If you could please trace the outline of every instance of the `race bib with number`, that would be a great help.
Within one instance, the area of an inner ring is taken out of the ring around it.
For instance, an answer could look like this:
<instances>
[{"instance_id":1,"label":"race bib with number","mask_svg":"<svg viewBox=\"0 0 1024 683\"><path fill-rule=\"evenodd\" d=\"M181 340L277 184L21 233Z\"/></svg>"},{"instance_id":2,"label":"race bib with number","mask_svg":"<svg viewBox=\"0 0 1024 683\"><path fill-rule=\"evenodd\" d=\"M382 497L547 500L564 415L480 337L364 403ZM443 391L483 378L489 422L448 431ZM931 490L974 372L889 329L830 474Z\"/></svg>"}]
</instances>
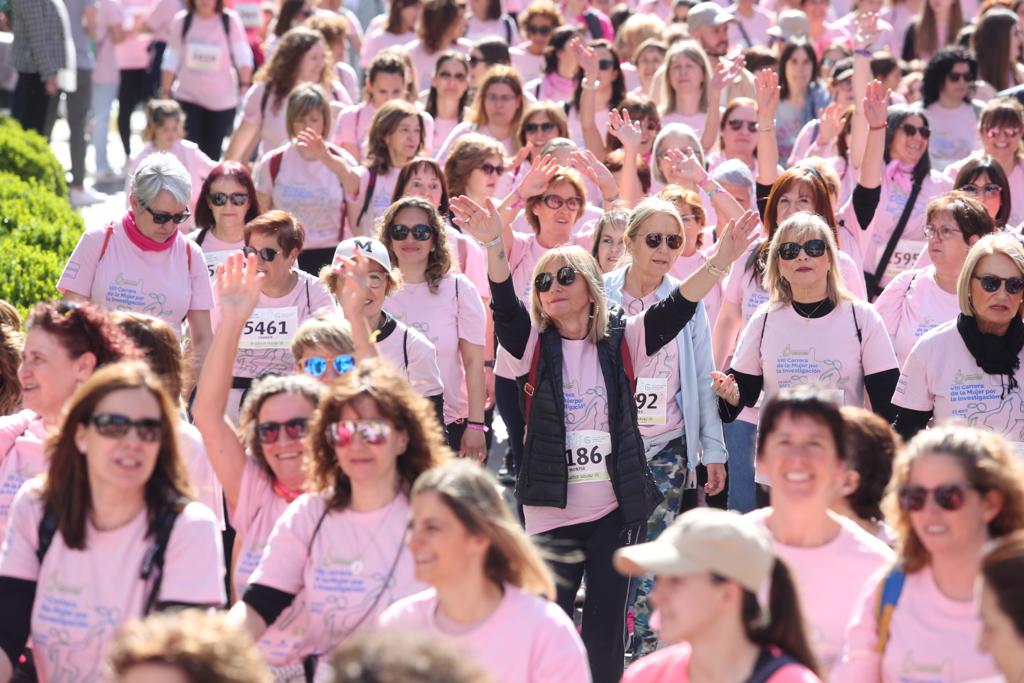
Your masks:
<instances>
[{"instance_id":1,"label":"race bib with number","mask_svg":"<svg viewBox=\"0 0 1024 683\"><path fill-rule=\"evenodd\" d=\"M611 449L611 438L608 432L593 430L570 431L566 435L565 457L568 469L568 484L610 480L606 461Z\"/></svg>"},{"instance_id":2,"label":"race bib with number","mask_svg":"<svg viewBox=\"0 0 1024 683\"><path fill-rule=\"evenodd\" d=\"M886 268L883 278L886 281L890 281L902 272L912 269L916 263L920 255L926 247L926 242L917 240L901 239L898 243Z\"/></svg>"},{"instance_id":3,"label":"race bib with number","mask_svg":"<svg viewBox=\"0 0 1024 683\"><path fill-rule=\"evenodd\" d=\"M256 2L236 2L234 8L241 20L242 24L245 28L260 28L262 21L262 11L260 3Z\"/></svg>"},{"instance_id":4,"label":"race bib with number","mask_svg":"<svg viewBox=\"0 0 1024 683\"><path fill-rule=\"evenodd\" d=\"M204 252L204 258L206 262L209 276L212 280L215 276L217 266L223 264L231 254L236 252L233 250L219 250L221 251Z\"/></svg>"},{"instance_id":5,"label":"race bib with number","mask_svg":"<svg viewBox=\"0 0 1024 683\"><path fill-rule=\"evenodd\" d=\"M637 378L635 398L637 408L639 425L663 425L667 423L668 378Z\"/></svg>"},{"instance_id":6,"label":"race bib with number","mask_svg":"<svg viewBox=\"0 0 1024 683\"><path fill-rule=\"evenodd\" d=\"M217 45L210 45L198 43L188 43L186 50L186 68L196 71L211 72L219 71L220 67L220 61L222 57L222 48Z\"/></svg>"},{"instance_id":7,"label":"race bib with number","mask_svg":"<svg viewBox=\"0 0 1024 683\"><path fill-rule=\"evenodd\" d=\"M246 323L239 344L239 348L252 349L269 349L290 348L291 340L298 326L298 311L295 307L257 309Z\"/></svg>"}]
</instances>

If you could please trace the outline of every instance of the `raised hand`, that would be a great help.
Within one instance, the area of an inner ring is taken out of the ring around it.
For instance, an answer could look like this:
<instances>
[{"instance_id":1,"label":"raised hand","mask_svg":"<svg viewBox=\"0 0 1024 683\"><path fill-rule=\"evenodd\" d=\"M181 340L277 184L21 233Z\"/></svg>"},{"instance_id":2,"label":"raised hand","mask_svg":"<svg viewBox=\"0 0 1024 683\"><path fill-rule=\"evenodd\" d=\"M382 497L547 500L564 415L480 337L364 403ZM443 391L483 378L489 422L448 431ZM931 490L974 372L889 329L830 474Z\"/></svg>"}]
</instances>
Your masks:
<instances>
[{"instance_id":1,"label":"raised hand","mask_svg":"<svg viewBox=\"0 0 1024 683\"><path fill-rule=\"evenodd\" d=\"M743 255L751 244L758 238L760 231L759 218L756 212L747 210L739 219L730 220L722 231L716 244L716 251L712 258L717 266L725 268Z\"/></svg>"},{"instance_id":2,"label":"raised hand","mask_svg":"<svg viewBox=\"0 0 1024 683\"><path fill-rule=\"evenodd\" d=\"M710 90L715 93L721 93L724 88L730 83L734 81L744 67L745 63L745 59L741 56L735 59L725 58L721 58L714 72L710 85ZM718 98L709 98L709 100L718 101Z\"/></svg>"},{"instance_id":3,"label":"raised hand","mask_svg":"<svg viewBox=\"0 0 1024 683\"><path fill-rule=\"evenodd\" d=\"M527 160L533 149L532 145L528 144L522 147L516 154L509 165L509 167L513 172L517 169Z\"/></svg>"},{"instance_id":4,"label":"raised hand","mask_svg":"<svg viewBox=\"0 0 1024 683\"><path fill-rule=\"evenodd\" d=\"M618 193L617 182L610 170L589 150L571 152L570 157L570 162L573 168L592 181L601 189L603 196L608 197L613 197Z\"/></svg>"},{"instance_id":5,"label":"raised hand","mask_svg":"<svg viewBox=\"0 0 1024 683\"><path fill-rule=\"evenodd\" d=\"M870 128L879 129L887 124L888 114L889 91L877 78L868 84L862 106L864 114Z\"/></svg>"},{"instance_id":6,"label":"raised hand","mask_svg":"<svg viewBox=\"0 0 1024 683\"><path fill-rule=\"evenodd\" d=\"M854 41L854 46L856 50L870 50L876 43L881 32L880 19L877 13L865 11L859 14L856 19Z\"/></svg>"},{"instance_id":7,"label":"raised hand","mask_svg":"<svg viewBox=\"0 0 1024 683\"><path fill-rule=\"evenodd\" d=\"M640 148L642 137L642 130L639 122L632 122L628 111L624 108L620 110L611 109L609 117L608 132L620 141L625 149L630 149L634 150Z\"/></svg>"},{"instance_id":8,"label":"raised hand","mask_svg":"<svg viewBox=\"0 0 1024 683\"><path fill-rule=\"evenodd\" d=\"M338 276L335 294L347 320L357 320L363 317L366 302L370 297L370 277L369 262L362 251L356 250L352 258L340 257L332 264L332 269Z\"/></svg>"},{"instance_id":9,"label":"raised hand","mask_svg":"<svg viewBox=\"0 0 1024 683\"><path fill-rule=\"evenodd\" d=\"M832 102L822 110L819 119L819 127L818 142L823 145L828 145L834 142L841 127L841 119L844 108L836 102Z\"/></svg>"},{"instance_id":10,"label":"raised hand","mask_svg":"<svg viewBox=\"0 0 1024 683\"><path fill-rule=\"evenodd\" d=\"M484 208L466 196L459 196L451 198L450 205L457 225L479 242L490 242L502 235L503 226L499 212L492 207Z\"/></svg>"},{"instance_id":11,"label":"raised hand","mask_svg":"<svg viewBox=\"0 0 1024 683\"><path fill-rule=\"evenodd\" d=\"M533 197L546 191L551 180L558 171L559 165L553 155L547 155L535 162L517 189L523 198Z\"/></svg>"},{"instance_id":12,"label":"raised hand","mask_svg":"<svg viewBox=\"0 0 1024 683\"><path fill-rule=\"evenodd\" d=\"M222 320L232 320L240 323L250 318L258 303L261 295L261 285L264 274L257 272L255 253L246 257L240 252L230 254L224 263L217 266L214 283L219 312Z\"/></svg>"},{"instance_id":13,"label":"raised hand","mask_svg":"<svg viewBox=\"0 0 1024 683\"><path fill-rule=\"evenodd\" d=\"M757 73L755 79L755 91L758 108L758 115L759 121L774 121L775 113L780 99L780 91L778 75L773 69L765 68Z\"/></svg>"},{"instance_id":14,"label":"raised hand","mask_svg":"<svg viewBox=\"0 0 1024 683\"><path fill-rule=\"evenodd\" d=\"M707 177L707 173L694 151L692 147L688 147L685 153L681 150L677 149L669 149L665 151L665 156L674 172L688 182L694 184L698 184L704 181Z\"/></svg>"},{"instance_id":15,"label":"raised hand","mask_svg":"<svg viewBox=\"0 0 1024 683\"><path fill-rule=\"evenodd\" d=\"M568 46L572 51L588 79L595 79L599 74L599 59L594 49L586 45L578 36L570 40Z\"/></svg>"},{"instance_id":16,"label":"raised hand","mask_svg":"<svg viewBox=\"0 0 1024 683\"><path fill-rule=\"evenodd\" d=\"M713 371L711 374L711 387L716 395L734 407L739 405L740 398L739 387L732 375L728 375L719 371Z\"/></svg>"},{"instance_id":17,"label":"raised hand","mask_svg":"<svg viewBox=\"0 0 1024 683\"><path fill-rule=\"evenodd\" d=\"M321 161L325 160L329 154L325 142L320 134L311 128L307 128L299 132L296 138L296 146L309 152L316 160Z\"/></svg>"}]
</instances>

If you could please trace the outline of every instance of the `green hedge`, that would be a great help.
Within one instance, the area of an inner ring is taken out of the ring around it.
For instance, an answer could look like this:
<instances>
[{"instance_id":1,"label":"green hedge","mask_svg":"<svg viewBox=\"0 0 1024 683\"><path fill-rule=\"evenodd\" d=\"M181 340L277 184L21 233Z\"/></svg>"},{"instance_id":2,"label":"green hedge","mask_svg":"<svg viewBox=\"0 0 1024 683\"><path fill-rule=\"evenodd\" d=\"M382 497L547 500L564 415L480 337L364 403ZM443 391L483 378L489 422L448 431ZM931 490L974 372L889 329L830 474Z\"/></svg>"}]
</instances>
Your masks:
<instances>
[{"instance_id":1,"label":"green hedge","mask_svg":"<svg viewBox=\"0 0 1024 683\"><path fill-rule=\"evenodd\" d=\"M0 172L10 173L22 179L33 180L53 194L65 198L68 193L64 168L53 154L44 138L33 131L24 131L16 120L9 117L0 117Z\"/></svg>"}]
</instances>

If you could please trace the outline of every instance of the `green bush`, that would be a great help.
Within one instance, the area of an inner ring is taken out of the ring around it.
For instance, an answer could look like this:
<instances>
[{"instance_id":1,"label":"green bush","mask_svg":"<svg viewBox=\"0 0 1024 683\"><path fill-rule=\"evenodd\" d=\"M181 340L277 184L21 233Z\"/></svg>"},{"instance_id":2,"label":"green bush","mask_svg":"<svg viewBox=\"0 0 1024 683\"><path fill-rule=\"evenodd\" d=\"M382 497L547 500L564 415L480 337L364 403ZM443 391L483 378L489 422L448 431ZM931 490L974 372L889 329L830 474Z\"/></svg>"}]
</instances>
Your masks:
<instances>
[{"instance_id":1,"label":"green bush","mask_svg":"<svg viewBox=\"0 0 1024 683\"><path fill-rule=\"evenodd\" d=\"M45 139L33 131L24 131L16 120L9 117L0 117L0 172L7 172L25 180L33 180L50 192L60 197L66 197L68 192L65 176L65 170L50 149Z\"/></svg>"},{"instance_id":2,"label":"green bush","mask_svg":"<svg viewBox=\"0 0 1024 683\"><path fill-rule=\"evenodd\" d=\"M4 267L0 269L0 298L5 299L17 308L23 319L35 303L59 298L60 294L56 287L66 259L52 252L33 244L26 244L15 236L7 235L0 238L0 252L3 256Z\"/></svg>"}]
</instances>

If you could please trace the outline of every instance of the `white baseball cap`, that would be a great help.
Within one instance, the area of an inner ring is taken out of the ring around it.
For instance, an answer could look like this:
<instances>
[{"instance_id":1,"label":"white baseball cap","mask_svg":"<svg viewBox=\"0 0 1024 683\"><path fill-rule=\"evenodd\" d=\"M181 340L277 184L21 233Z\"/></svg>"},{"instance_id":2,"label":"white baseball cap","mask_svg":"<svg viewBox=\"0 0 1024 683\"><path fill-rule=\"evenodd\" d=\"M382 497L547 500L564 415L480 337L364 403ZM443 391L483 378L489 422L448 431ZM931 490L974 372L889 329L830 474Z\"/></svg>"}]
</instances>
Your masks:
<instances>
[{"instance_id":1,"label":"white baseball cap","mask_svg":"<svg viewBox=\"0 0 1024 683\"><path fill-rule=\"evenodd\" d=\"M391 272L391 261L387 250L383 243L376 239L367 237L357 237L344 240L337 245L332 263L335 268L339 263L341 258L354 258L357 251L362 252L367 258L380 264L387 272Z\"/></svg>"},{"instance_id":2,"label":"white baseball cap","mask_svg":"<svg viewBox=\"0 0 1024 683\"><path fill-rule=\"evenodd\" d=\"M716 2L709 2L701 2L695 5L689 10L686 21L688 27L691 32L697 29L707 26L718 26L729 22L734 21L735 17L729 12L724 9Z\"/></svg>"}]
</instances>

